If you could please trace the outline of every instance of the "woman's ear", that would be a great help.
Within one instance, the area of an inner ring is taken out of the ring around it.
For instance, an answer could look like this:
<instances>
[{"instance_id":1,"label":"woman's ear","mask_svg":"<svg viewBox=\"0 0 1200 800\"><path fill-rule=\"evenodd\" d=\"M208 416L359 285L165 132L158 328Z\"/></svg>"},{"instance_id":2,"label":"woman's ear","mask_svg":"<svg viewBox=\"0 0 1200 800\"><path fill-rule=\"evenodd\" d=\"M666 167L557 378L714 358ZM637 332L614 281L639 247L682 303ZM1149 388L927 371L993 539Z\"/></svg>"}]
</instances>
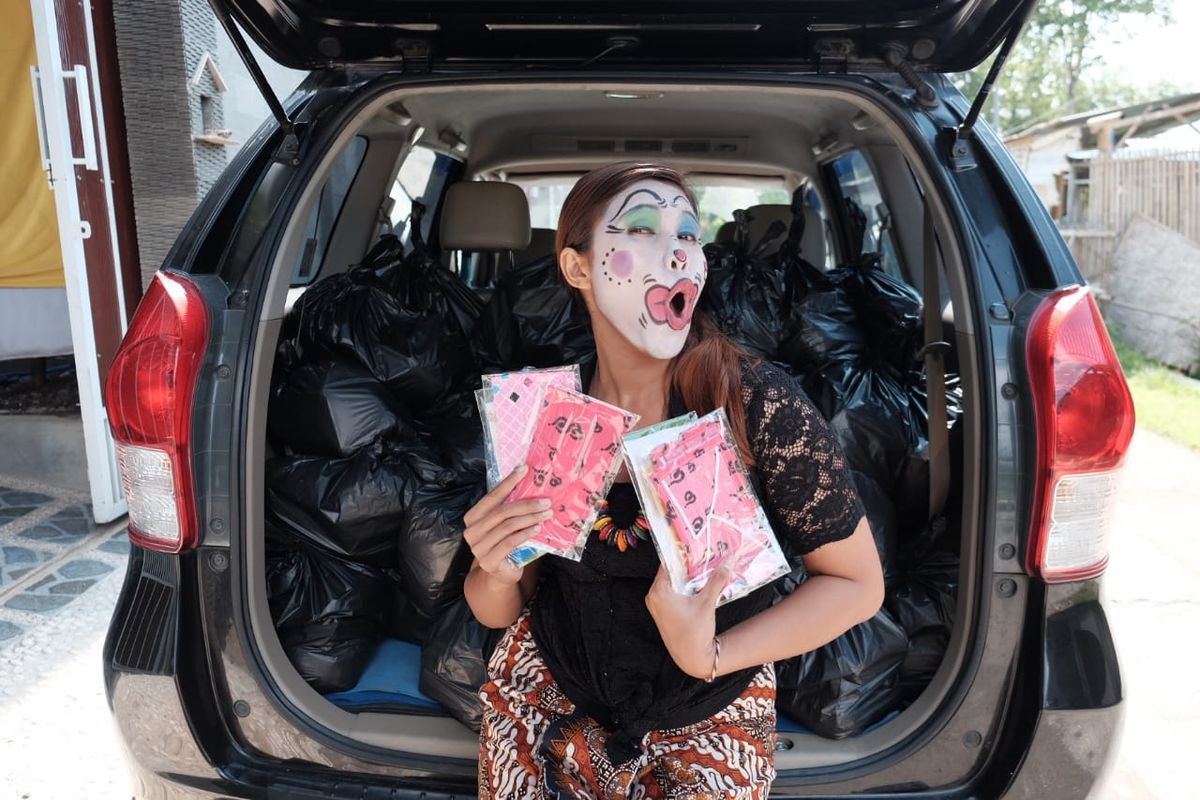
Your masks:
<instances>
[{"instance_id":1,"label":"woman's ear","mask_svg":"<svg viewBox=\"0 0 1200 800\"><path fill-rule=\"evenodd\" d=\"M558 258L560 269L568 285L578 290L592 290L590 263L585 254L573 248L568 247L561 251Z\"/></svg>"}]
</instances>

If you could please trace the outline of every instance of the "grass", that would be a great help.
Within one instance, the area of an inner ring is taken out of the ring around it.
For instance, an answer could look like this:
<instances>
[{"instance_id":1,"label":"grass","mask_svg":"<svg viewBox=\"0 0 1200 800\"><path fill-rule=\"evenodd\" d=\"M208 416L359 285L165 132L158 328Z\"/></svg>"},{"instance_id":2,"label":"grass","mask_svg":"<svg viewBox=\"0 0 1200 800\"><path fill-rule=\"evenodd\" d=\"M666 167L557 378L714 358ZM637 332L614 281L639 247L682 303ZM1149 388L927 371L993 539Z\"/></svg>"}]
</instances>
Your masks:
<instances>
[{"instance_id":1,"label":"grass","mask_svg":"<svg viewBox=\"0 0 1200 800\"><path fill-rule=\"evenodd\" d=\"M1138 426L1152 430L1200 451L1200 381L1191 380L1138 352L1114 334L1112 339L1130 387L1134 402Z\"/></svg>"}]
</instances>

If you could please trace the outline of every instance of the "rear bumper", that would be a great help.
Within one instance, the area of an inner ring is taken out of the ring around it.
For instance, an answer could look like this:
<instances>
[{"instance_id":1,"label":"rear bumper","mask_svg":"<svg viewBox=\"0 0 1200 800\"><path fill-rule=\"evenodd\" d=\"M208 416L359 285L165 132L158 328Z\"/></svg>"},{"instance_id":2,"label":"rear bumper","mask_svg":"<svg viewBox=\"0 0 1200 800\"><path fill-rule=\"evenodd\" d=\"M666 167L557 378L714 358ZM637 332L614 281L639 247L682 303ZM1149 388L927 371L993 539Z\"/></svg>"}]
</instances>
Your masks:
<instances>
[{"instance_id":1,"label":"rear bumper","mask_svg":"<svg viewBox=\"0 0 1200 800\"><path fill-rule=\"evenodd\" d=\"M1067 800L1087 798L1103 785L1116 759L1124 717L1124 703L1105 708L1084 710L1044 711L1040 716L1029 751L1008 790L1002 795L1005 800L1040 800L1044 798Z\"/></svg>"},{"instance_id":2,"label":"rear bumper","mask_svg":"<svg viewBox=\"0 0 1200 800\"><path fill-rule=\"evenodd\" d=\"M1119 751L1125 711L1124 690L1119 661L1102 598L1101 579L1045 587L1045 612L1041 651L1042 663L1041 707L1028 739L1029 745L1003 798L1087 798L1102 786L1113 767Z\"/></svg>"}]
</instances>

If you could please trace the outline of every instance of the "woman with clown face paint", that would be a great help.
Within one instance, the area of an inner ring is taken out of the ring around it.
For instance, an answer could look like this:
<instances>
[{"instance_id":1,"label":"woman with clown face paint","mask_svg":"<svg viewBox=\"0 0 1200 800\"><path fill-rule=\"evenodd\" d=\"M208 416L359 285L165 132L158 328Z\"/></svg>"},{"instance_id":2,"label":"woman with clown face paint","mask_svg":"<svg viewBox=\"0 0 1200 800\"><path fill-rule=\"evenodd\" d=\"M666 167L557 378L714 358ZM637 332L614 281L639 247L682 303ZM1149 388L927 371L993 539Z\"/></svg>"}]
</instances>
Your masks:
<instances>
[{"instance_id":1,"label":"woman with clown face paint","mask_svg":"<svg viewBox=\"0 0 1200 800\"><path fill-rule=\"evenodd\" d=\"M811 577L779 603L771 586L716 608L728 572L719 568L705 589L690 597L676 594L659 562L629 479L622 468L579 562L548 555L519 570L506 558L549 514L537 500L503 502L522 474L518 469L467 513L465 537L475 556L465 589L475 617L492 628L508 628L491 658L484 699L478 791L483 798L541 797L765 798L774 779L775 699L774 662L813 650L874 615L883 600L882 570L871 534L834 438L799 386L783 372L750 356L718 332L697 307L707 276L694 195L678 172L662 165L620 162L581 177L562 207L555 248L563 281L587 309L596 343L596 361L583 370L585 393L640 415L640 427L691 411L704 414L721 406L781 544Z\"/></svg>"}]
</instances>

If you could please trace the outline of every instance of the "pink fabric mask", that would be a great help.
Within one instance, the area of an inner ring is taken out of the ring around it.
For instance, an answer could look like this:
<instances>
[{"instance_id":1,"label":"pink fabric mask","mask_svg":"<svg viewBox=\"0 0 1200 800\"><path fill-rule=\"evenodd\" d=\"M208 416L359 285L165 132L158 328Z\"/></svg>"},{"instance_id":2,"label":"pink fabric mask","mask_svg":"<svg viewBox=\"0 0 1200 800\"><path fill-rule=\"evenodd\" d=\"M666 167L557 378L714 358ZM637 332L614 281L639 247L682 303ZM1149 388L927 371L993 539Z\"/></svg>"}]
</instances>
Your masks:
<instances>
[{"instance_id":1,"label":"pink fabric mask","mask_svg":"<svg viewBox=\"0 0 1200 800\"><path fill-rule=\"evenodd\" d=\"M520 566L547 552L578 560L601 503L609 489L619 466L621 436L635 425L639 416L581 394L552 386L547 388L535 423L526 461L529 469L508 497L508 501L536 498L550 498L552 517L541 524L538 532L510 557Z\"/></svg>"},{"instance_id":2,"label":"pink fabric mask","mask_svg":"<svg viewBox=\"0 0 1200 800\"><path fill-rule=\"evenodd\" d=\"M704 583L711 572L723 564L730 570L729 586L758 586L787 570L771 532L765 525L757 499L750 487L738 454L717 418L707 417L684 430L678 438L655 448L650 455L650 477L682 552L688 582Z\"/></svg>"}]
</instances>

